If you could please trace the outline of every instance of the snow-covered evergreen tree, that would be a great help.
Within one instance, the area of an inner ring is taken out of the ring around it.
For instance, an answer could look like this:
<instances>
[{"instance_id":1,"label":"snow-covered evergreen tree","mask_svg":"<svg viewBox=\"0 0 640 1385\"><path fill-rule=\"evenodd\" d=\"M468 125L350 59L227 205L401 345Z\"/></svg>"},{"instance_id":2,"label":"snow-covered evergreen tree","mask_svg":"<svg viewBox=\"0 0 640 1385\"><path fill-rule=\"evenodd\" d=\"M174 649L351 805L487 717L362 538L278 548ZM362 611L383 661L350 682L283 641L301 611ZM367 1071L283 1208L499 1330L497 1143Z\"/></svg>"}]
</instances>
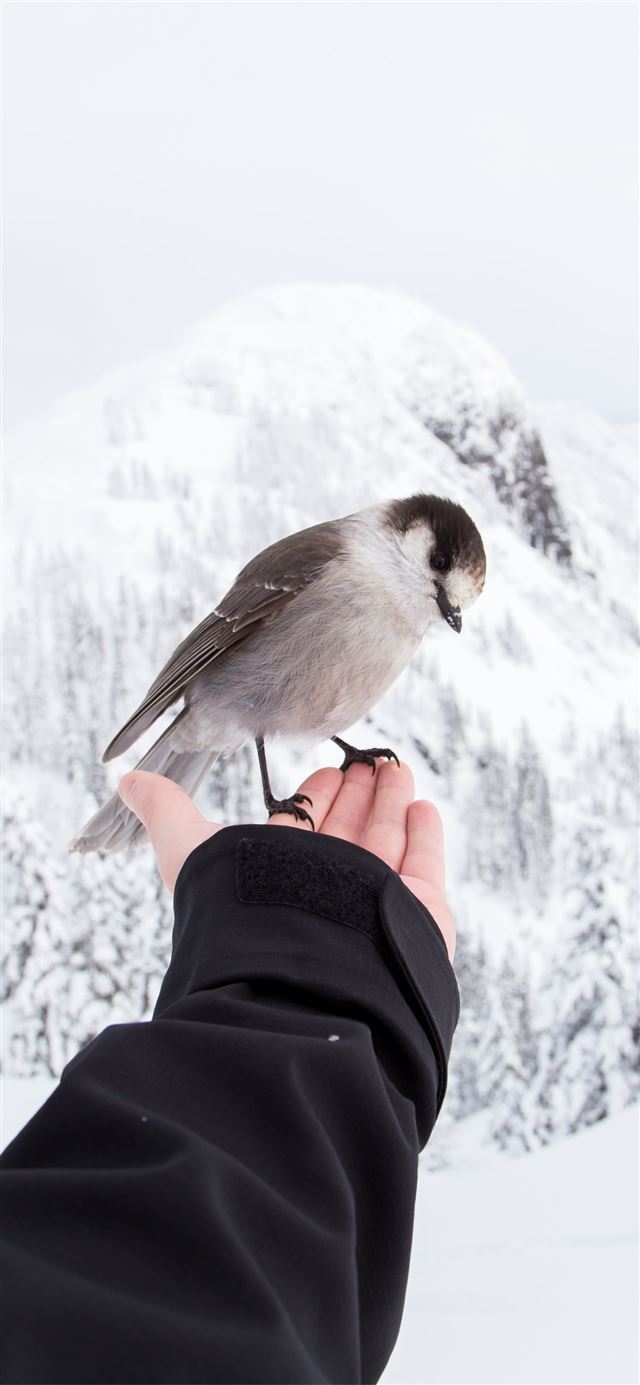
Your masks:
<instances>
[{"instance_id":1,"label":"snow-covered evergreen tree","mask_svg":"<svg viewBox=\"0 0 640 1385\"><path fill-rule=\"evenodd\" d=\"M529 973L507 952L498 971L497 988L500 997L506 1039L499 1085L492 1093L492 1116L489 1126L490 1137L504 1150L510 1152L526 1152L532 1145L526 1134L525 1110L531 1083L535 1077L538 1061L538 1046L534 1017Z\"/></svg>"},{"instance_id":2,"label":"snow-covered evergreen tree","mask_svg":"<svg viewBox=\"0 0 640 1385\"><path fill-rule=\"evenodd\" d=\"M472 882L481 882L491 889L512 894L518 871L517 840L515 830L513 803L513 770L506 752L498 746L490 734L485 739L477 761L477 770L471 786L466 812L468 826L467 875Z\"/></svg>"},{"instance_id":3,"label":"snow-covered evergreen tree","mask_svg":"<svg viewBox=\"0 0 640 1385\"><path fill-rule=\"evenodd\" d=\"M537 1071L518 1112L511 1115L512 1136L527 1148L533 1143L545 1143L589 1125L622 1108L640 1094L638 1054L638 954L635 922L619 911L625 893L621 865L598 817L584 820L573 841L567 868L570 881L565 890L565 915L557 944L550 956L535 1027L538 1053Z\"/></svg>"},{"instance_id":4,"label":"snow-covered evergreen tree","mask_svg":"<svg viewBox=\"0 0 640 1385\"><path fill-rule=\"evenodd\" d=\"M522 728L514 770L512 795L517 868L521 879L529 884L533 896L542 905L547 899L551 886L553 835L553 825L548 782L541 758L527 725Z\"/></svg>"},{"instance_id":5,"label":"snow-covered evergreen tree","mask_svg":"<svg viewBox=\"0 0 640 1385\"><path fill-rule=\"evenodd\" d=\"M481 1072L480 1053L486 1054L487 1037L493 1032L492 1009L494 994L494 979L491 965L482 936L476 941L462 930L458 937L454 965L460 993L461 1009L460 1018L451 1059L447 1100L451 1113L459 1119L483 1109L486 1098L486 1074Z\"/></svg>"},{"instance_id":6,"label":"snow-covered evergreen tree","mask_svg":"<svg viewBox=\"0 0 640 1385\"><path fill-rule=\"evenodd\" d=\"M49 923L61 906L61 872L52 861L49 843L41 826L31 815L24 800L15 790L8 779L2 781L2 872L5 919L9 925L0 930L2 949L0 981L2 1001L10 1000L21 987L31 958L42 934L48 931Z\"/></svg>"}]
</instances>

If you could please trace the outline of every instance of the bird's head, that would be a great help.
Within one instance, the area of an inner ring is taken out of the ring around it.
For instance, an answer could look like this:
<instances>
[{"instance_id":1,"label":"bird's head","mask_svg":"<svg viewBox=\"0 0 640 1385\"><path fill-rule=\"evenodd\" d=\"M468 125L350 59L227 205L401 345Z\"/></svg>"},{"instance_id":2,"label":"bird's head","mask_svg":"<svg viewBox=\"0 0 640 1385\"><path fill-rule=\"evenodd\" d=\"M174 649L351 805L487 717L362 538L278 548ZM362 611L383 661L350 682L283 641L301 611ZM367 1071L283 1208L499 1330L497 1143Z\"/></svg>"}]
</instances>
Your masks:
<instances>
[{"instance_id":1,"label":"bird's head","mask_svg":"<svg viewBox=\"0 0 640 1385\"><path fill-rule=\"evenodd\" d=\"M396 532L403 548L414 566L419 565L431 586L431 593L443 619L458 633L462 627L462 611L469 607L483 591L486 569L486 559L482 539L476 526L462 506L439 496L418 494L408 498L390 502L388 510L389 522Z\"/></svg>"}]
</instances>

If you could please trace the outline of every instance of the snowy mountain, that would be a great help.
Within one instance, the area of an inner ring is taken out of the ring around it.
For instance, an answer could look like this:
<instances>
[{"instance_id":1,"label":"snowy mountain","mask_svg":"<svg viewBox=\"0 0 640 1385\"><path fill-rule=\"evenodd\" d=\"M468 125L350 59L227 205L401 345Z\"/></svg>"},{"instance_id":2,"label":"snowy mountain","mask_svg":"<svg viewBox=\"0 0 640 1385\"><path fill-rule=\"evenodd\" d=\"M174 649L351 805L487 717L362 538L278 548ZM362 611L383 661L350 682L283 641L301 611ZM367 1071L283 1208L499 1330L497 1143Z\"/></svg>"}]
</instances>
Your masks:
<instances>
[{"instance_id":1,"label":"snowy mountain","mask_svg":"<svg viewBox=\"0 0 640 1385\"><path fill-rule=\"evenodd\" d=\"M445 628L430 631L411 666L353 735L354 742L391 744L414 766L418 793L439 802L447 834L450 894L461 925L456 966L464 999L438 1156L446 1159L447 1121L487 1108L493 1139L507 1149L525 1149L595 1121L631 1100L638 1088L634 854L636 593L633 447L628 433L576 408L531 409L504 362L484 340L407 298L356 287L290 287L265 291L226 306L192 332L174 351L112 374L7 438L5 448L5 829L6 1067L13 1072L54 1071L104 1023L148 1015L170 946L170 906L160 891L149 851L118 858L67 857L65 844L163 726L113 766L101 766L99 756L180 639L209 611L253 552L287 532L379 500L426 489L465 504L483 534L488 560L487 587L458 640ZM250 748L217 766L198 797L206 811L228 821L263 817L255 757ZM290 790L313 766L339 757L333 746L309 751L283 744L271 753L274 786Z\"/></svg>"}]
</instances>

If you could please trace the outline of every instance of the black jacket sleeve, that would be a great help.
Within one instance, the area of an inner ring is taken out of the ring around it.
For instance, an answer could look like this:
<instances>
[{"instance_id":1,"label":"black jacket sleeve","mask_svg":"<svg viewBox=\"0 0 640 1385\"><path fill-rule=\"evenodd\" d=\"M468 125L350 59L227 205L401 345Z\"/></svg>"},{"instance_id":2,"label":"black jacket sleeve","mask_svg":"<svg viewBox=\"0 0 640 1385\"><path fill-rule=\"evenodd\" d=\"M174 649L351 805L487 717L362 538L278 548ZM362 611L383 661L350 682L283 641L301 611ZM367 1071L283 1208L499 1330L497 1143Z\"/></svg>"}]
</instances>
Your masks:
<instances>
[{"instance_id":1,"label":"black jacket sleeve","mask_svg":"<svg viewBox=\"0 0 640 1385\"><path fill-rule=\"evenodd\" d=\"M401 1320L411 1242L418 1152L430 1135L445 1091L447 1060L460 1005L456 984L439 928L394 872L366 851L330 837L264 826L227 828L191 853L177 881L172 959L151 1022L110 1026L71 1061L53 1095L8 1148L2 1160L3 1339L0 1377L7 1382L191 1382L367 1382L377 1380L392 1350Z\"/></svg>"}]
</instances>

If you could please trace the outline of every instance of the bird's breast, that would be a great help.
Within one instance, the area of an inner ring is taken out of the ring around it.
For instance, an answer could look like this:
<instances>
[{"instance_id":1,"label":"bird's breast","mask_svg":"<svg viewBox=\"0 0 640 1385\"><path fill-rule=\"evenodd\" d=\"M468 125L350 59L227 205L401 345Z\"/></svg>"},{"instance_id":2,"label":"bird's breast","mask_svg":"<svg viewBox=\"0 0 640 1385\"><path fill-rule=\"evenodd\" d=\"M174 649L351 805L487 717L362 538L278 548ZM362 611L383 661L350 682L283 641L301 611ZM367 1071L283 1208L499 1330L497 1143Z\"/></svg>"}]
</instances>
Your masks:
<instances>
[{"instance_id":1,"label":"bird's breast","mask_svg":"<svg viewBox=\"0 0 640 1385\"><path fill-rule=\"evenodd\" d=\"M324 599L318 590L302 594L281 617L257 636L254 649L246 654L252 669L252 687L247 689L247 701L261 728L256 734L292 734L322 739L350 726L367 712L401 673L420 643L421 631L412 628L402 619L394 603L378 593L376 600L363 600L360 593L352 589L340 598L333 589Z\"/></svg>"},{"instance_id":2,"label":"bird's breast","mask_svg":"<svg viewBox=\"0 0 640 1385\"><path fill-rule=\"evenodd\" d=\"M299 593L270 623L266 623L195 679L188 698L200 739L206 732L210 744L233 746L250 737L284 735L320 740L344 730L367 713L405 668L418 646L429 618L428 604L398 589L380 563L369 562L360 568L352 561L336 565Z\"/></svg>"}]
</instances>

